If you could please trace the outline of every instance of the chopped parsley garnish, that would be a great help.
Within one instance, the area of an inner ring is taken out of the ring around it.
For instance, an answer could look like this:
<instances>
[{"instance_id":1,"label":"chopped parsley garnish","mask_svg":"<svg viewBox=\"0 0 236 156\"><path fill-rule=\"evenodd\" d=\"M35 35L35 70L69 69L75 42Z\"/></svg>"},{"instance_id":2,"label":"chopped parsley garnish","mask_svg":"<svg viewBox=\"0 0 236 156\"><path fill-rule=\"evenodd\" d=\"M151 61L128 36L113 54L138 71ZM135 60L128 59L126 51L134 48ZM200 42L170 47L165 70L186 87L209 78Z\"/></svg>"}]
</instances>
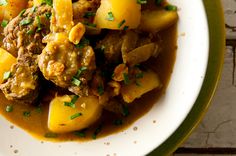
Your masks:
<instances>
[{"instance_id":1,"label":"chopped parsley garnish","mask_svg":"<svg viewBox=\"0 0 236 156\"><path fill-rule=\"evenodd\" d=\"M0 0L0 6L4 6L8 4L7 0Z\"/></svg>"},{"instance_id":2,"label":"chopped parsley garnish","mask_svg":"<svg viewBox=\"0 0 236 156\"><path fill-rule=\"evenodd\" d=\"M76 86L80 86L81 85L81 81L75 77L73 77L71 83L75 85Z\"/></svg>"},{"instance_id":3,"label":"chopped parsley garnish","mask_svg":"<svg viewBox=\"0 0 236 156\"><path fill-rule=\"evenodd\" d=\"M140 4L147 4L147 0L137 0L137 3Z\"/></svg>"},{"instance_id":4,"label":"chopped parsley garnish","mask_svg":"<svg viewBox=\"0 0 236 156\"><path fill-rule=\"evenodd\" d=\"M122 115L126 117L130 114L129 110L127 106L123 105L122 108Z\"/></svg>"},{"instance_id":5,"label":"chopped parsley garnish","mask_svg":"<svg viewBox=\"0 0 236 156\"><path fill-rule=\"evenodd\" d=\"M31 12L35 12L37 9L37 7L33 6Z\"/></svg>"},{"instance_id":6,"label":"chopped parsley garnish","mask_svg":"<svg viewBox=\"0 0 236 156\"><path fill-rule=\"evenodd\" d=\"M11 73L12 72L8 71L4 73L3 76L3 80L6 80L10 78L11 77Z\"/></svg>"},{"instance_id":7,"label":"chopped parsley garnish","mask_svg":"<svg viewBox=\"0 0 236 156\"><path fill-rule=\"evenodd\" d=\"M7 20L3 20L1 24L1 27L5 28L7 26L8 22Z\"/></svg>"},{"instance_id":8,"label":"chopped parsley garnish","mask_svg":"<svg viewBox=\"0 0 236 156\"><path fill-rule=\"evenodd\" d=\"M87 70L87 67L86 66L82 66L77 72L77 73L75 77L79 78L83 72Z\"/></svg>"},{"instance_id":9,"label":"chopped parsley garnish","mask_svg":"<svg viewBox=\"0 0 236 156\"><path fill-rule=\"evenodd\" d=\"M128 30L129 26L124 26L123 30L126 30L124 31Z\"/></svg>"},{"instance_id":10,"label":"chopped parsley garnish","mask_svg":"<svg viewBox=\"0 0 236 156\"><path fill-rule=\"evenodd\" d=\"M122 20L118 25L118 28L120 28L125 24L126 20Z\"/></svg>"},{"instance_id":11,"label":"chopped parsley garnish","mask_svg":"<svg viewBox=\"0 0 236 156\"><path fill-rule=\"evenodd\" d=\"M47 5L52 6L53 5L52 0L42 0L42 3L46 3Z\"/></svg>"},{"instance_id":12,"label":"chopped parsley garnish","mask_svg":"<svg viewBox=\"0 0 236 156\"><path fill-rule=\"evenodd\" d=\"M5 110L7 111L5 112L12 112L13 110L13 106L11 105L7 105Z\"/></svg>"},{"instance_id":13,"label":"chopped parsley garnish","mask_svg":"<svg viewBox=\"0 0 236 156\"><path fill-rule=\"evenodd\" d=\"M72 120L78 117L82 116L82 113L77 113L75 114L71 116L70 117L71 121Z\"/></svg>"},{"instance_id":14,"label":"chopped parsley garnish","mask_svg":"<svg viewBox=\"0 0 236 156\"><path fill-rule=\"evenodd\" d=\"M45 12L45 15L48 20L51 19L51 14L52 16L51 12L47 12L46 14Z\"/></svg>"},{"instance_id":15,"label":"chopped parsley garnish","mask_svg":"<svg viewBox=\"0 0 236 156\"><path fill-rule=\"evenodd\" d=\"M86 129L78 131L76 131L74 133L75 136L82 137L82 138L86 137Z\"/></svg>"},{"instance_id":16,"label":"chopped parsley garnish","mask_svg":"<svg viewBox=\"0 0 236 156\"><path fill-rule=\"evenodd\" d=\"M30 117L31 115L32 114L28 111L24 111L23 114L24 117Z\"/></svg>"},{"instance_id":17,"label":"chopped parsley garnish","mask_svg":"<svg viewBox=\"0 0 236 156\"><path fill-rule=\"evenodd\" d=\"M163 1L164 0L155 0L155 4L157 5L161 5Z\"/></svg>"},{"instance_id":18,"label":"chopped parsley garnish","mask_svg":"<svg viewBox=\"0 0 236 156\"><path fill-rule=\"evenodd\" d=\"M37 27L37 32L41 31L42 30L42 26L40 17L38 16L36 16L37 25L38 29Z\"/></svg>"},{"instance_id":19,"label":"chopped parsley garnish","mask_svg":"<svg viewBox=\"0 0 236 156\"><path fill-rule=\"evenodd\" d=\"M74 108L76 107L75 104L79 97L80 96L76 95L72 98L71 102L64 102L64 106L66 106Z\"/></svg>"},{"instance_id":20,"label":"chopped parsley garnish","mask_svg":"<svg viewBox=\"0 0 236 156\"><path fill-rule=\"evenodd\" d=\"M35 110L37 113L42 113L42 108L38 106Z\"/></svg>"},{"instance_id":21,"label":"chopped parsley garnish","mask_svg":"<svg viewBox=\"0 0 236 156\"><path fill-rule=\"evenodd\" d=\"M83 17L86 18L94 17L96 14L95 12L86 12Z\"/></svg>"},{"instance_id":22,"label":"chopped parsley garnish","mask_svg":"<svg viewBox=\"0 0 236 156\"><path fill-rule=\"evenodd\" d=\"M177 11L177 7L173 5L167 5L166 7L165 5L165 10L170 11Z\"/></svg>"},{"instance_id":23,"label":"chopped parsley garnish","mask_svg":"<svg viewBox=\"0 0 236 156\"><path fill-rule=\"evenodd\" d=\"M114 21L114 16L112 12L108 12L108 17L106 19L109 21Z\"/></svg>"},{"instance_id":24,"label":"chopped parsley garnish","mask_svg":"<svg viewBox=\"0 0 236 156\"><path fill-rule=\"evenodd\" d=\"M113 121L113 124L117 126L119 126L123 124L123 120L119 119L117 119Z\"/></svg>"},{"instance_id":25,"label":"chopped parsley garnish","mask_svg":"<svg viewBox=\"0 0 236 156\"><path fill-rule=\"evenodd\" d=\"M100 133L102 129L102 125L100 124L96 129L93 134L92 137L94 139L96 139L98 134Z\"/></svg>"},{"instance_id":26,"label":"chopped parsley garnish","mask_svg":"<svg viewBox=\"0 0 236 156\"><path fill-rule=\"evenodd\" d=\"M141 87L141 83L137 80L135 82L136 86L137 86Z\"/></svg>"},{"instance_id":27,"label":"chopped parsley garnish","mask_svg":"<svg viewBox=\"0 0 236 156\"><path fill-rule=\"evenodd\" d=\"M102 84L100 84L97 89L98 93L100 96L104 94L104 88Z\"/></svg>"},{"instance_id":28,"label":"chopped parsley garnish","mask_svg":"<svg viewBox=\"0 0 236 156\"><path fill-rule=\"evenodd\" d=\"M76 45L75 44L76 48L80 48L81 49L90 44L90 41L84 37L83 37L80 42L80 43Z\"/></svg>"},{"instance_id":29,"label":"chopped parsley garnish","mask_svg":"<svg viewBox=\"0 0 236 156\"><path fill-rule=\"evenodd\" d=\"M49 132L50 133L47 133L43 136L46 138L57 138L58 136L58 134Z\"/></svg>"},{"instance_id":30,"label":"chopped parsley garnish","mask_svg":"<svg viewBox=\"0 0 236 156\"><path fill-rule=\"evenodd\" d=\"M138 79L143 78L144 74L145 73L141 72L137 74L134 76Z\"/></svg>"},{"instance_id":31,"label":"chopped parsley garnish","mask_svg":"<svg viewBox=\"0 0 236 156\"><path fill-rule=\"evenodd\" d=\"M92 27L96 27L97 25L93 23L85 22L82 24Z\"/></svg>"},{"instance_id":32,"label":"chopped parsley garnish","mask_svg":"<svg viewBox=\"0 0 236 156\"><path fill-rule=\"evenodd\" d=\"M23 26L28 25L32 23L32 19L29 18L29 19L22 20L20 23L20 26Z\"/></svg>"},{"instance_id":33,"label":"chopped parsley garnish","mask_svg":"<svg viewBox=\"0 0 236 156\"><path fill-rule=\"evenodd\" d=\"M123 73L124 82L127 86L130 82L129 77L127 73Z\"/></svg>"},{"instance_id":34,"label":"chopped parsley garnish","mask_svg":"<svg viewBox=\"0 0 236 156\"><path fill-rule=\"evenodd\" d=\"M28 35L31 35L35 32L33 30L29 30L25 33Z\"/></svg>"},{"instance_id":35,"label":"chopped parsley garnish","mask_svg":"<svg viewBox=\"0 0 236 156\"><path fill-rule=\"evenodd\" d=\"M19 14L20 17L22 17L26 10L27 9L23 9Z\"/></svg>"}]
</instances>

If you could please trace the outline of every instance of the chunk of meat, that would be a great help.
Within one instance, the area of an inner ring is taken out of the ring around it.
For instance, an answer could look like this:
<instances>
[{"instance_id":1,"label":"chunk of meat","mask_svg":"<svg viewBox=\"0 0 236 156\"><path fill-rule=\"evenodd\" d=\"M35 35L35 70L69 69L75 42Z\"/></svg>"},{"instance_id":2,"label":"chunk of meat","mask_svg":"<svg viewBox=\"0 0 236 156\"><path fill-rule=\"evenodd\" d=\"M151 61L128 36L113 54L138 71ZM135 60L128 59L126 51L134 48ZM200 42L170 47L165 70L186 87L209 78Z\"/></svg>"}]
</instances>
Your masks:
<instances>
[{"instance_id":1,"label":"chunk of meat","mask_svg":"<svg viewBox=\"0 0 236 156\"><path fill-rule=\"evenodd\" d=\"M91 17L95 16L95 14L97 10L100 5L100 1L102 0L78 0L77 2L73 3L73 15L75 20L78 21L87 21L86 18L89 19L87 18ZM87 13L91 13L88 17L88 15L86 16Z\"/></svg>"},{"instance_id":2,"label":"chunk of meat","mask_svg":"<svg viewBox=\"0 0 236 156\"><path fill-rule=\"evenodd\" d=\"M38 57L38 64L41 71L46 79L51 81L57 85L63 88L67 88L71 91L78 95L85 94L87 93L87 82L91 79L93 71L96 69L94 53L92 47L86 46L83 48L75 48L74 44L70 43L68 38L66 34L62 33L55 33L57 34L52 34L48 36L46 40L43 40L48 43L43 51Z\"/></svg>"},{"instance_id":3,"label":"chunk of meat","mask_svg":"<svg viewBox=\"0 0 236 156\"><path fill-rule=\"evenodd\" d=\"M41 53L44 46L42 39L45 34L49 33L49 23L50 21L46 18L45 14L50 14L51 10L50 6L43 5L32 9L33 8L28 9L22 14L13 19L7 26L4 30L4 35L5 37L3 41L4 45L4 48L8 50L12 54L17 57L17 63L12 66L11 71L11 77L7 81L0 85L0 88L8 99L11 100L19 101L23 103L30 103L34 102L37 98L39 93L40 88L39 71L38 66L36 61L37 55Z\"/></svg>"},{"instance_id":4,"label":"chunk of meat","mask_svg":"<svg viewBox=\"0 0 236 156\"><path fill-rule=\"evenodd\" d=\"M102 49L104 53L106 59L108 63L120 62L118 61L121 60L121 49L123 41L123 34L118 31L112 31L106 35L105 38L97 43L96 49Z\"/></svg>"},{"instance_id":5,"label":"chunk of meat","mask_svg":"<svg viewBox=\"0 0 236 156\"><path fill-rule=\"evenodd\" d=\"M3 44L5 49L13 55L17 57L19 49L23 47L25 52L27 52L35 54L40 54L45 45L41 42L42 39L44 35L48 34L50 31L49 27L50 23L50 19L47 19L46 14L51 14L51 9L50 7L46 5L42 5L42 6L27 9L21 16L19 14L17 17L10 21L6 28L4 30L4 34L5 38L3 40Z\"/></svg>"},{"instance_id":6,"label":"chunk of meat","mask_svg":"<svg viewBox=\"0 0 236 156\"><path fill-rule=\"evenodd\" d=\"M144 62L152 56L156 56L157 52L158 54L157 43L152 42L152 36L142 34L133 30L130 30L125 32L111 31L105 36L105 38L97 43L96 49L102 49L104 53L107 63L114 63L121 62L122 59L124 64L128 64L130 66L132 66L136 64ZM136 58L135 56L140 54L141 57L146 57L144 58L137 57L138 59L139 60L134 59ZM128 53L133 52L130 54Z\"/></svg>"}]
</instances>

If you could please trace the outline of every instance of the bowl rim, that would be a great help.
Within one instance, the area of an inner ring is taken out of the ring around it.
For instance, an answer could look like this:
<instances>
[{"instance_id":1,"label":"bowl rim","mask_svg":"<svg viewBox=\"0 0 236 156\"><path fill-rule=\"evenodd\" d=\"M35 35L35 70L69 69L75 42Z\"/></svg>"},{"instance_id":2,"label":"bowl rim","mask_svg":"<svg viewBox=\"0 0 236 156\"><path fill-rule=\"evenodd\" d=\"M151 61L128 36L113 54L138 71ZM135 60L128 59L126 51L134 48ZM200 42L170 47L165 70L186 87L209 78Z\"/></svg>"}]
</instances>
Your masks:
<instances>
[{"instance_id":1,"label":"bowl rim","mask_svg":"<svg viewBox=\"0 0 236 156\"><path fill-rule=\"evenodd\" d=\"M223 67L224 61L225 40L225 36L224 15L222 6L220 0L203 0L203 2L208 22L209 36L210 43L209 52L209 56L206 74L201 90L196 101L191 110L185 119L175 132L163 143L149 154L149 156L164 155L169 155L173 153L191 134L198 125L202 120L208 109L210 105L220 79Z\"/></svg>"}]
</instances>

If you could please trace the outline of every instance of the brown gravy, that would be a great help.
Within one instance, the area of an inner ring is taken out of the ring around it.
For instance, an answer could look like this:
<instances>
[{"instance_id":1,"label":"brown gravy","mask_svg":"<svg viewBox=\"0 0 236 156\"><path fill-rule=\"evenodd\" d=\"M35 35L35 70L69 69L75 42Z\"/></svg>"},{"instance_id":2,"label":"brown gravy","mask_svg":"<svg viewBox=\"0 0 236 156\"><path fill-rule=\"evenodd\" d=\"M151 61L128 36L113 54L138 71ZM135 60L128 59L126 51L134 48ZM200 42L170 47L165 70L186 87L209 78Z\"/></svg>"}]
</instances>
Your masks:
<instances>
[{"instance_id":1,"label":"brown gravy","mask_svg":"<svg viewBox=\"0 0 236 156\"><path fill-rule=\"evenodd\" d=\"M61 134L49 138L44 135L50 132L47 127L48 109L48 103L43 103L41 109L33 106L18 104L7 100L0 91L0 113L8 120L14 124L20 127L35 137L41 140L60 141L87 141L93 139L93 134L99 126L101 130L97 136L97 138L106 136L115 133L119 132L127 128L151 109L158 99L164 93L172 72L175 61L176 53L177 26L175 25L168 29L163 31L159 33L163 41L162 44L162 52L157 59L150 59L147 64L150 67L158 73L162 82L164 87L160 90L155 90L148 93L141 98L137 100L129 106L130 115L126 117L117 116L108 112L104 111L102 116L100 120L95 124L91 127L85 131L85 137L77 136L74 132L65 134ZM13 111L9 113L5 111L7 105L13 105ZM30 116L27 117L22 114L26 111L30 112ZM122 124L120 125L114 124L114 121L119 121L122 120Z\"/></svg>"}]
</instances>

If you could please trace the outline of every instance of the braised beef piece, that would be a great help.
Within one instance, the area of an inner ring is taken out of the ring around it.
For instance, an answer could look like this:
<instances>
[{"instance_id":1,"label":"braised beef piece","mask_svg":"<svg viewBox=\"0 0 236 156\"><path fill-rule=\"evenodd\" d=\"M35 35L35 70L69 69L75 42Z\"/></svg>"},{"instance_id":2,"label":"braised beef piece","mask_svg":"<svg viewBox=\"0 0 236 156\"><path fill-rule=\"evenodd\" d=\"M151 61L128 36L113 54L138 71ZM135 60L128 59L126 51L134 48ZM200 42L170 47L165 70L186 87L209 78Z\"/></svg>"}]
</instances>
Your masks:
<instances>
[{"instance_id":1,"label":"braised beef piece","mask_svg":"<svg viewBox=\"0 0 236 156\"><path fill-rule=\"evenodd\" d=\"M94 17L97 10L100 5L100 1L102 0L78 0L77 2L73 3L73 13L74 17L73 17L75 21L88 21L89 19Z\"/></svg>"},{"instance_id":2,"label":"braised beef piece","mask_svg":"<svg viewBox=\"0 0 236 156\"><path fill-rule=\"evenodd\" d=\"M0 85L0 89L2 90L5 95L7 99L12 100L19 101L23 103L31 103L37 99L39 92L40 88L39 71L38 66L36 61L38 53L39 55L45 46L42 42L42 37L50 32L50 23L51 7L45 5L37 7L28 9L24 11L10 22L4 30L4 35L5 37L3 41L5 50L6 49L12 54L17 57L17 63L11 67L11 76L4 83Z\"/></svg>"},{"instance_id":3,"label":"braised beef piece","mask_svg":"<svg viewBox=\"0 0 236 156\"><path fill-rule=\"evenodd\" d=\"M54 34L50 35L43 41L47 42L47 45L43 51L38 57L38 65L43 75L47 80L51 81L58 86L63 88L68 89L72 92L78 95L88 95L88 83L92 78L93 71L96 69L94 52L91 46L77 47L69 41L67 37L61 33Z\"/></svg>"}]
</instances>

